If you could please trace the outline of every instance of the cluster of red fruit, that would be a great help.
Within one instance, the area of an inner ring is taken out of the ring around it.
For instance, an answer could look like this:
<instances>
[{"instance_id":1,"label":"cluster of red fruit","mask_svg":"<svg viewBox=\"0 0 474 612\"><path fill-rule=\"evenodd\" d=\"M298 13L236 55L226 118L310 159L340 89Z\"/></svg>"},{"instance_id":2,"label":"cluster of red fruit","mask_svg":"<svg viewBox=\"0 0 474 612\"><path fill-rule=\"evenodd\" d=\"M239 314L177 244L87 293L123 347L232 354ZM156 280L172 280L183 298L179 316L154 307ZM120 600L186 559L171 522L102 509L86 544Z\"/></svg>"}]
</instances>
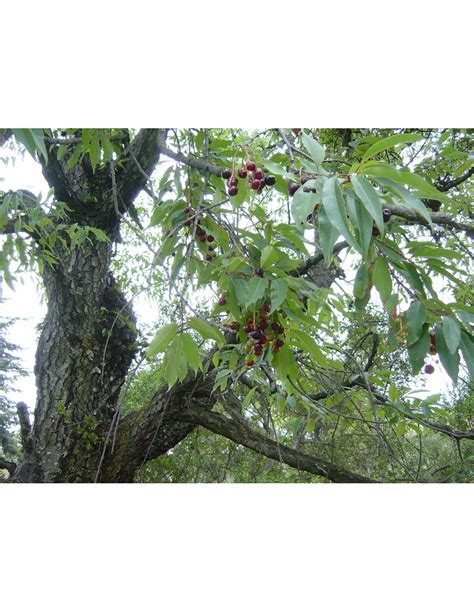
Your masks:
<instances>
[{"instance_id":1,"label":"cluster of red fruit","mask_svg":"<svg viewBox=\"0 0 474 612\"><path fill-rule=\"evenodd\" d=\"M265 186L271 186L275 184L276 178L270 174L266 176L261 168L258 168L255 162L249 161L246 166L242 167L237 170L237 176L242 179L248 178L250 188L256 191L261 192ZM226 169L221 172L221 177L227 180L227 194L230 196L236 196L238 193L238 178L234 175L233 170Z\"/></svg>"},{"instance_id":2,"label":"cluster of red fruit","mask_svg":"<svg viewBox=\"0 0 474 612\"><path fill-rule=\"evenodd\" d=\"M270 311L270 304L264 304L258 317L252 317L248 318L247 323L243 326L243 330L248 336L247 340L244 347L248 355L246 365L250 367L256 363L251 356L261 356L266 348L271 348L272 353L278 353L284 344L284 340L282 336L284 333L284 327L276 321L270 322L268 319Z\"/></svg>"},{"instance_id":3,"label":"cluster of red fruit","mask_svg":"<svg viewBox=\"0 0 474 612\"><path fill-rule=\"evenodd\" d=\"M432 356L433 355L437 354L436 340L436 336L434 332L430 331L429 333L431 342L429 352ZM430 374L434 373L435 369L433 365L429 363L424 366L424 371L426 374Z\"/></svg>"},{"instance_id":4,"label":"cluster of red fruit","mask_svg":"<svg viewBox=\"0 0 474 612\"><path fill-rule=\"evenodd\" d=\"M208 252L205 257L206 261L212 261L215 255L214 252L216 247L215 243L215 239L213 235L207 234L198 221L196 221L196 228L195 232L197 239L204 243L208 243L207 250ZM188 218L184 221L183 226L189 227L194 223L192 218L195 213L191 207L186 207L184 211Z\"/></svg>"},{"instance_id":5,"label":"cluster of red fruit","mask_svg":"<svg viewBox=\"0 0 474 612\"><path fill-rule=\"evenodd\" d=\"M383 218L384 223L388 223L390 221L392 214L390 210L386 208L382 210ZM374 225L373 229L372 230L372 235L376 237L380 235L380 231L379 228Z\"/></svg>"}]
</instances>

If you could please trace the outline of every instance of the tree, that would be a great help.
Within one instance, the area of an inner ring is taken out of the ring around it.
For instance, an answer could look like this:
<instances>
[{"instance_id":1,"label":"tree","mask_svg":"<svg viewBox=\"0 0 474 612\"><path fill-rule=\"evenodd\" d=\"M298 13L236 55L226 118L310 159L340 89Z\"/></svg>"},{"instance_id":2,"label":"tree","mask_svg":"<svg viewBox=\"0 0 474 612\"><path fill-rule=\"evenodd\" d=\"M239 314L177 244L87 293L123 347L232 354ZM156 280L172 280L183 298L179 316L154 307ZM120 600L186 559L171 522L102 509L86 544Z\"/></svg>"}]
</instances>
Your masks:
<instances>
[{"instance_id":1,"label":"tree","mask_svg":"<svg viewBox=\"0 0 474 612\"><path fill-rule=\"evenodd\" d=\"M468 269L472 220L473 130L293 129L259 131L204 129L43 129L1 130L0 143L18 143L40 162L52 192L43 202L26 190L1 194L0 224L4 239L0 262L6 282L13 283L12 262L38 270L47 293L48 307L36 354L37 401L32 429L26 421L22 429L22 456L11 475L12 482L133 482L139 468L193 437L198 426L274 461L324 481L426 480L422 438L427 432L459 443L474 440L474 431L452 426L452 416L440 406L439 397L420 399L409 395L408 375L443 367L454 382L472 372L474 311ZM128 288L171 293L168 314L148 347L139 337ZM133 243L147 250L132 278Z\"/></svg>"},{"instance_id":2,"label":"tree","mask_svg":"<svg viewBox=\"0 0 474 612\"><path fill-rule=\"evenodd\" d=\"M15 409L14 403L9 397L11 392L15 389L14 384L16 379L25 373L20 364L20 360L16 353L19 347L6 339L6 335L10 326L13 324L14 320L7 320L3 317L0 317L0 449L2 456L0 463L0 469L7 470L7 473L12 473L19 455L19 446L18 437L13 430L17 424L17 415ZM3 298L0 296L0 306L3 302ZM24 414L20 409L21 417Z\"/></svg>"}]
</instances>

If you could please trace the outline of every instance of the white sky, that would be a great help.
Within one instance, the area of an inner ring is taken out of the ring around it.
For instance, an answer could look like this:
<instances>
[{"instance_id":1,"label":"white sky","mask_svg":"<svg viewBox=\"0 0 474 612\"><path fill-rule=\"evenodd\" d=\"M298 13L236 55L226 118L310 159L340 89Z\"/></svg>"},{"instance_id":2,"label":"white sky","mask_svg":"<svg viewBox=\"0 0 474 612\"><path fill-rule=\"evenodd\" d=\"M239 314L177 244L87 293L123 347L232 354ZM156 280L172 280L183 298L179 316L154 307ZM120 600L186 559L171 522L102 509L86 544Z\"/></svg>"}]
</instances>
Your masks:
<instances>
[{"instance_id":1,"label":"white sky","mask_svg":"<svg viewBox=\"0 0 474 612\"><path fill-rule=\"evenodd\" d=\"M3 316L19 318L10 329L7 339L21 347L20 357L24 368L28 371L28 376L21 378L17 383L18 390L13 396L16 401L24 401L33 410L36 395L34 375L34 361L38 334L37 327L46 314L46 304L43 298L38 280L32 273L22 273L15 284L14 292L4 284L2 288L5 301L0 306ZM23 158L19 157L15 160L15 164L10 164L1 170L3 179L0 184L2 190L28 189L36 194L47 194L49 188L41 172L40 166L27 153ZM420 397L436 393L446 393L450 385L450 379L440 365L435 365L436 369L435 374L428 376L423 374L419 376L424 392L416 395ZM152 324L160 307L145 295L140 295L134 300L133 305L139 324ZM6 150L0 148L0 156Z\"/></svg>"}]
</instances>

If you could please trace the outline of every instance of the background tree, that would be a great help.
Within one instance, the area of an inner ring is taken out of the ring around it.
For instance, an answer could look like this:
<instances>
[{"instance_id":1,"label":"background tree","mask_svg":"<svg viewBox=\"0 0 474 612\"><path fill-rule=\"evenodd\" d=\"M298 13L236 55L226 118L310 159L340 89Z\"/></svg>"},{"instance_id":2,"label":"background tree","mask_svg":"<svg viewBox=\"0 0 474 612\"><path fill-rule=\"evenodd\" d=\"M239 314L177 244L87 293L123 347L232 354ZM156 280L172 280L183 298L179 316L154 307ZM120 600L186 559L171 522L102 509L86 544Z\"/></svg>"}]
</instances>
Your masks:
<instances>
[{"instance_id":1,"label":"background tree","mask_svg":"<svg viewBox=\"0 0 474 612\"><path fill-rule=\"evenodd\" d=\"M23 456L11 473L13 482L132 482L138 470L183 442L173 456L183 455L192 464L197 451L198 426L258 453L284 479L293 479L285 465L319 479L348 482L431 480L438 466L422 445L425 433L472 445L471 406L453 423L452 415L439 406L439 397L416 400L407 384L407 363L413 375L443 366L455 383L459 377L468 385L467 366L472 376L474 312L469 267L469 240L472 236L472 130L269 129L251 133L243 130L98 129L2 130L1 143L13 137L37 159L53 192L44 202L28 191L3 193L0 214L4 242L0 259L5 281L11 282L10 261L36 267L48 295L48 310L38 345L35 370L38 390L33 429L22 428ZM163 323L147 349L138 334L129 289L169 294L173 312L162 310ZM211 456L232 455L229 444L213 437L208 446ZM236 478L227 468L212 470L207 462L208 479ZM122 253L133 253L140 244L139 266ZM146 358L151 362L146 373L139 373ZM144 191L150 199L139 203L136 197ZM159 177L153 170L166 159Z\"/></svg>"}]
</instances>

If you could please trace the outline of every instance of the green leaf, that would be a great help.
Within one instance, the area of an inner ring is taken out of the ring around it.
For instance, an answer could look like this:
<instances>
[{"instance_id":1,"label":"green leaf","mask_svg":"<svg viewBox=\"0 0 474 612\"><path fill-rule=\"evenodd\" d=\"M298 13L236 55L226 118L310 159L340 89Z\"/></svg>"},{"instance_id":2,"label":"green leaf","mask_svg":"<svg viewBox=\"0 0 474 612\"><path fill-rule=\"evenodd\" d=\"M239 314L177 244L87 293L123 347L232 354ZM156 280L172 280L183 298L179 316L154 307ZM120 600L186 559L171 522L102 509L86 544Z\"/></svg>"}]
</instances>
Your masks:
<instances>
[{"instance_id":1,"label":"green leaf","mask_svg":"<svg viewBox=\"0 0 474 612\"><path fill-rule=\"evenodd\" d=\"M309 352L312 357L321 365L327 368L327 361L325 357L319 347L317 343L310 335L303 331L294 329L289 332L293 338L296 338L301 348Z\"/></svg>"},{"instance_id":2,"label":"green leaf","mask_svg":"<svg viewBox=\"0 0 474 612\"><path fill-rule=\"evenodd\" d=\"M161 352L164 352L173 338L177 335L178 327L175 323L170 323L160 328L153 339L147 351L147 357L150 358Z\"/></svg>"},{"instance_id":3,"label":"green leaf","mask_svg":"<svg viewBox=\"0 0 474 612\"><path fill-rule=\"evenodd\" d=\"M183 381L188 372L187 362L183 348L182 336L176 336L169 347L168 351L166 352L164 364L164 372L169 387L171 387L175 384L176 380Z\"/></svg>"},{"instance_id":4,"label":"green leaf","mask_svg":"<svg viewBox=\"0 0 474 612\"><path fill-rule=\"evenodd\" d=\"M382 185L390 188L398 194L402 198L404 206L418 213L432 226L432 221L431 216L428 210L421 200L417 198L407 189L390 180L379 180L378 182Z\"/></svg>"},{"instance_id":5,"label":"green leaf","mask_svg":"<svg viewBox=\"0 0 474 612\"><path fill-rule=\"evenodd\" d=\"M254 276L247 283L245 299L244 305L247 309L251 305L256 303L260 299L264 296L268 283L267 279Z\"/></svg>"},{"instance_id":6,"label":"green leaf","mask_svg":"<svg viewBox=\"0 0 474 612\"><path fill-rule=\"evenodd\" d=\"M359 199L355 198L355 194L353 192L352 195L354 200L354 210L355 222L353 221L354 226L358 229L361 248L364 256L367 256L371 244L372 238L373 220L370 214ZM347 202L349 203L350 199L349 196Z\"/></svg>"},{"instance_id":7,"label":"green leaf","mask_svg":"<svg viewBox=\"0 0 474 612\"><path fill-rule=\"evenodd\" d=\"M407 339L408 345L415 343L419 338L423 331L423 325L425 324L427 317L427 311L425 306L422 301L413 301L406 313L406 318L408 330L408 335Z\"/></svg>"},{"instance_id":8,"label":"green leaf","mask_svg":"<svg viewBox=\"0 0 474 612\"><path fill-rule=\"evenodd\" d=\"M471 379L474 379L474 339L466 331L462 330L461 333L461 338L460 347L465 361L469 371Z\"/></svg>"},{"instance_id":9,"label":"green leaf","mask_svg":"<svg viewBox=\"0 0 474 612\"><path fill-rule=\"evenodd\" d=\"M347 219L347 212L342 191L338 181L336 177L329 177L324 184L322 195L322 203L328 218L331 223L354 249L358 251L360 250L356 243L354 238L350 231Z\"/></svg>"},{"instance_id":10,"label":"green leaf","mask_svg":"<svg viewBox=\"0 0 474 612\"><path fill-rule=\"evenodd\" d=\"M263 160L263 165L268 171L274 175L283 177L289 179L294 179L294 175L285 170L285 168L279 164L269 160Z\"/></svg>"},{"instance_id":11,"label":"green leaf","mask_svg":"<svg viewBox=\"0 0 474 612\"><path fill-rule=\"evenodd\" d=\"M271 313L278 309L279 307L284 301L286 297L288 289L288 285L286 280L282 279L271 280L270 292L271 300Z\"/></svg>"},{"instance_id":12,"label":"green leaf","mask_svg":"<svg viewBox=\"0 0 474 612\"><path fill-rule=\"evenodd\" d=\"M445 340L444 331L440 326L436 326L435 332L436 338L436 346L440 360L446 371L454 383L456 383L458 375L460 358L457 350L453 355L449 350Z\"/></svg>"},{"instance_id":13,"label":"green leaf","mask_svg":"<svg viewBox=\"0 0 474 612\"><path fill-rule=\"evenodd\" d=\"M368 286L368 266L366 262L362 262L359 267L356 274L354 282L353 293L356 298L362 299L366 295L366 291Z\"/></svg>"},{"instance_id":14,"label":"green leaf","mask_svg":"<svg viewBox=\"0 0 474 612\"><path fill-rule=\"evenodd\" d=\"M413 374L417 374L423 366L425 358L431 343L429 332L429 325L427 322L422 328L419 338L412 344L408 348L408 354L410 363L412 367Z\"/></svg>"},{"instance_id":15,"label":"green leaf","mask_svg":"<svg viewBox=\"0 0 474 612\"><path fill-rule=\"evenodd\" d=\"M265 269L271 266L277 262L279 258L279 253L277 249L270 245L267 245L262 251L260 262L261 267Z\"/></svg>"},{"instance_id":16,"label":"green leaf","mask_svg":"<svg viewBox=\"0 0 474 612\"><path fill-rule=\"evenodd\" d=\"M42 129L11 129L17 141L24 145L27 150L33 157L38 150L47 161L48 157L47 150L44 141L44 134Z\"/></svg>"},{"instance_id":17,"label":"green leaf","mask_svg":"<svg viewBox=\"0 0 474 612\"><path fill-rule=\"evenodd\" d=\"M192 317L188 323L189 327L193 329L199 333L204 339L210 339L215 340L219 348L225 344L225 339L222 333L216 328L207 322L202 319L196 317Z\"/></svg>"},{"instance_id":18,"label":"green leaf","mask_svg":"<svg viewBox=\"0 0 474 612\"><path fill-rule=\"evenodd\" d=\"M379 195L367 179L362 176L353 176L351 182L355 191L355 192L367 211L375 222L382 234L384 233L384 224L382 210L382 204Z\"/></svg>"},{"instance_id":19,"label":"green leaf","mask_svg":"<svg viewBox=\"0 0 474 612\"><path fill-rule=\"evenodd\" d=\"M423 138L422 134L411 133L409 134L398 134L384 139L372 145L365 153L362 159L362 161L374 156L383 151L393 147L398 144L405 143L410 143L415 142Z\"/></svg>"},{"instance_id":20,"label":"green leaf","mask_svg":"<svg viewBox=\"0 0 474 612\"><path fill-rule=\"evenodd\" d=\"M340 232L336 228L330 221L323 206L321 207L318 215L319 225L319 235L321 246L323 252L326 265L329 266L333 257L333 249Z\"/></svg>"},{"instance_id":21,"label":"green leaf","mask_svg":"<svg viewBox=\"0 0 474 612\"><path fill-rule=\"evenodd\" d=\"M372 272L372 280L384 304L385 304L390 297L392 292L392 282L388 266L383 256L379 255L375 261Z\"/></svg>"},{"instance_id":22,"label":"green leaf","mask_svg":"<svg viewBox=\"0 0 474 612\"><path fill-rule=\"evenodd\" d=\"M317 166L320 166L323 161L325 157L325 151L318 141L306 133L302 133L302 138L304 146L315 162Z\"/></svg>"},{"instance_id":23,"label":"green leaf","mask_svg":"<svg viewBox=\"0 0 474 612\"><path fill-rule=\"evenodd\" d=\"M201 359L198 347L191 335L185 331L181 336L183 348L186 360L190 367L196 371L201 368Z\"/></svg>"},{"instance_id":24,"label":"green leaf","mask_svg":"<svg viewBox=\"0 0 474 612\"><path fill-rule=\"evenodd\" d=\"M442 320L442 327L443 333L446 343L448 349L451 354L455 353L459 346L461 338L461 329L457 320L452 317L448 316L444 316Z\"/></svg>"},{"instance_id":25,"label":"green leaf","mask_svg":"<svg viewBox=\"0 0 474 612\"><path fill-rule=\"evenodd\" d=\"M320 194L309 191L304 191L303 186L296 191L296 192L291 201L291 213L296 225L306 224L308 215L312 213L316 205L320 200Z\"/></svg>"},{"instance_id":26,"label":"green leaf","mask_svg":"<svg viewBox=\"0 0 474 612\"><path fill-rule=\"evenodd\" d=\"M419 175L408 171L400 171L387 164L380 162L375 163L369 162L359 168L358 172L368 175L392 180L398 184L411 186L416 188L421 196L434 199L441 201L449 201L446 195L441 192Z\"/></svg>"},{"instance_id":27,"label":"green leaf","mask_svg":"<svg viewBox=\"0 0 474 612\"><path fill-rule=\"evenodd\" d=\"M290 376L292 380L296 381L298 377L298 369L293 354L286 344L281 347L280 351L276 353L272 353L272 364L275 369L278 379L284 382Z\"/></svg>"}]
</instances>

